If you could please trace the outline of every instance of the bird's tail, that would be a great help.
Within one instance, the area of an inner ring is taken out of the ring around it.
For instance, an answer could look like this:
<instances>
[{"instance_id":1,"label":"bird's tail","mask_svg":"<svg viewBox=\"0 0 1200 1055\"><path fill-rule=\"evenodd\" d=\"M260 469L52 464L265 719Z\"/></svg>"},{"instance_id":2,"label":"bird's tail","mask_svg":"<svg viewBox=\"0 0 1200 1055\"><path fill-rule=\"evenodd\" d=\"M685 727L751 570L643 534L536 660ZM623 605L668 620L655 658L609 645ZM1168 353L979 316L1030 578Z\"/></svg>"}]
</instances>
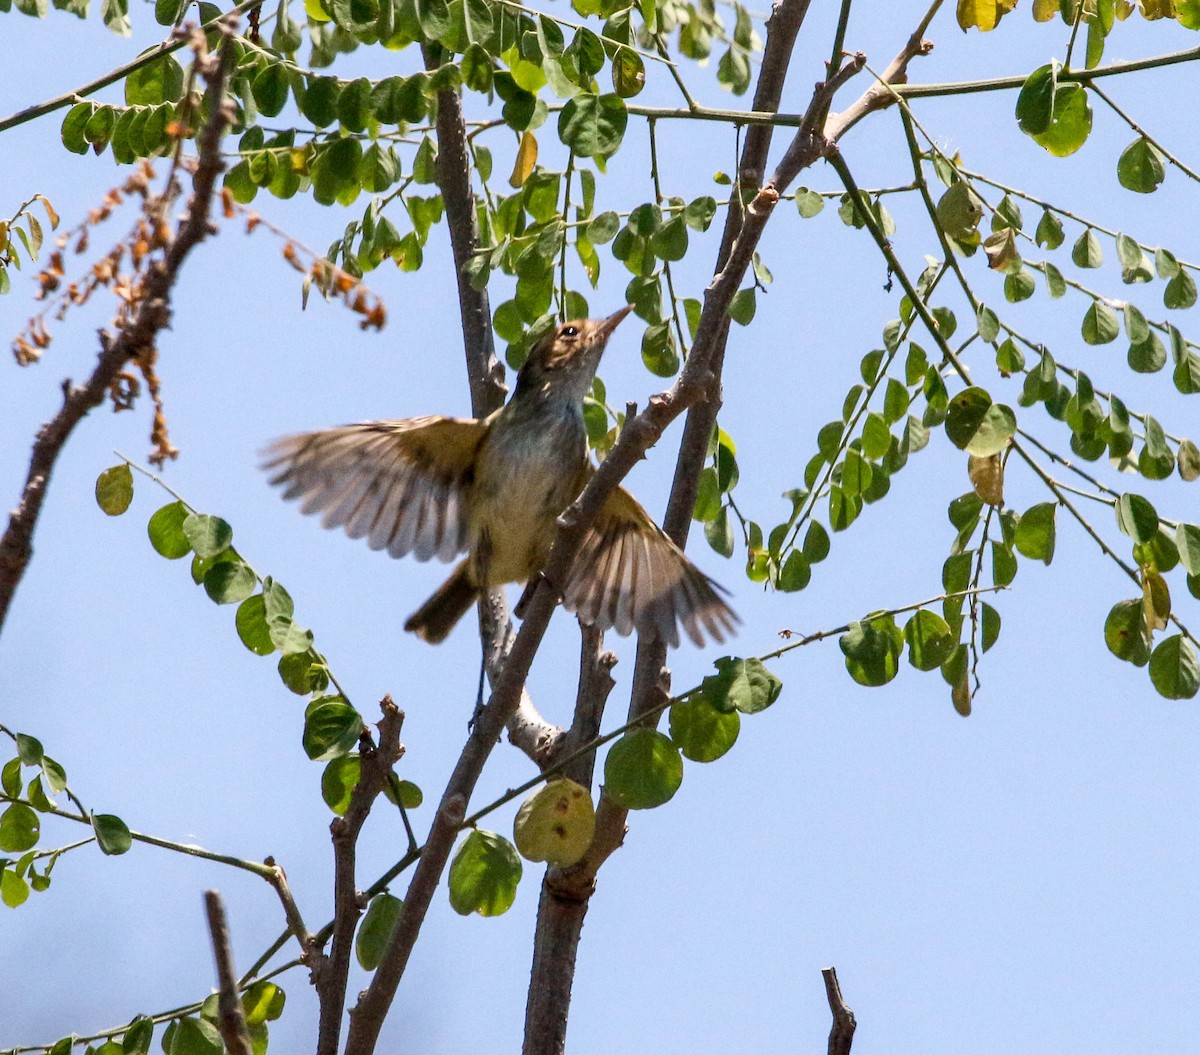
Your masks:
<instances>
[{"instance_id":1,"label":"bird's tail","mask_svg":"<svg viewBox=\"0 0 1200 1055\"><path fill-rule=\"evenodd\" d=\"M411 615L403 627L429 643L442 642L479 596L479 589L473 580L468 561L463 560L451 575L418 610Z\"/></svg>"}]
</instances>

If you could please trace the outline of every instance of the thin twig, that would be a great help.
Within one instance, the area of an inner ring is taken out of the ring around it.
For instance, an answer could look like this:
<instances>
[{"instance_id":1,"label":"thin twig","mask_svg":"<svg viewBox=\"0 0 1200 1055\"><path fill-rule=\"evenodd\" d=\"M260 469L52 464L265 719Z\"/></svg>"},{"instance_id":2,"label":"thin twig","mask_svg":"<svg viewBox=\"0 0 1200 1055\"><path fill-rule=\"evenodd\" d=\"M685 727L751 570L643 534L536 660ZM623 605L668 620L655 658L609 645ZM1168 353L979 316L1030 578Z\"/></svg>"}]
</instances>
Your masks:
<instances>
[{"instance_id":1,"label":"thin twig","mask_svg":"<svg viewBox=\"0 0 1200 1055\"><path fill-rule=\"evenodd\" d=\"M226 916L219 892L209 889L204 895L206 914L215 957L218 982L218 1028L227 1052L231 1055L252 1055L252 1046L237 986L236 976Z\"/></svg>"},{"instance_id":2,"label":"thin twig","mask_svg":"<svg viewBox=\"0 0 1200 1055\"><path fill-rule=\"evenodd\" d=\"M1200 60L1200 46L1189 49L1143 59L1115 63L1086 70L1061 70L1058 75L1058 83L1088 83L1100 78L1119 75L1176 64ZM905 85L898 86L899 95L909 98L926 98L948 96L959 97L970 93L1020 89L1026 82L1029 74L1020 74L1012 76L984 79L972 81Z\"/></svg>"}]
</instances>

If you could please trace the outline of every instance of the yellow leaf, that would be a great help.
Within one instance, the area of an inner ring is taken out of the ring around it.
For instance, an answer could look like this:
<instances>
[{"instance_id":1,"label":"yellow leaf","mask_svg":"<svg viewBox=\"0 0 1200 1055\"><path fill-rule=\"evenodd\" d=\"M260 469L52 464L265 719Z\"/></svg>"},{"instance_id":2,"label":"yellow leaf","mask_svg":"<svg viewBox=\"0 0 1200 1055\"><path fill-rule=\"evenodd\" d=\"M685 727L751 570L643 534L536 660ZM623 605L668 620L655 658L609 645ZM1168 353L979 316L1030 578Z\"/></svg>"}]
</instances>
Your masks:
<instances>
[{"instance_id":1,"label":"yellow leaf","mask_svg":"<svg viewBox=\"0 0 1200 1055\"><path fill-rule=\"evenodd\" d=\"M977 27L982 33L995 29L1002 17L1016 6L1017 0L958 0L957 17L960 27L965 31L972 27Z\"/></svg>"},{"instance_id":2,"label":"yellow leaf","mask_svg":"<svg viewBox=\"0 0 1200 1055\"><path fill-rule=\"evenodd\" d=\"M1143 615L1147 636L1154 630L1166 629L1171 608L1169 589L1162 575L1145 565L1141 570L1143 593Z\"/></svg>"},{"instance_id":3,"label":"yellow leaf","mask_svg":"<svg viewBox=\"0 0 1200 1055\"><path fill-rule=\"evenodd\" d=\"M1059 0L1034 0L1032 11L1033 17L1036 22L1045 22L1054 18L1059 12Z\"/></svg>"},{"instance_id":4,"label":"yellow leaf","mask_svg":"<svg viewBox=\"0 0 1200 1055\"><path fill-rule=\"evenodd\" d=\"M983 501L993 506L999 507L1003 505L1003 492L1004 472L1000 454L996 453L986 457L968 456L968 473L975 492Z\"/></svg>"},{"instance_id":5,"label":"yellow leaf","mask_svg":"<svg viewBox=\"0 0 1200 1055\"><path fill-rule=\"evenodd\" d=\"M1174 0L1137 0L1137 5L1143 17L1147 20L1155 20L1163 18L1175 18Z\"/></svg>"},{"instance_id":6,"label":"yellow leaf","mask_svg":"<svg viewBox=\"0 0 1200 1055\"><path fill-rule=\"evenodd\" d=\"M515 189L521 188L532 172L536 165L538 153L538 146L535 136L529 130L522 133L512 173L509 179L509 185Z\"/></svg>"},{"instance_id":7,"label":"yellow leaf","mask_svg":"<svg viewBox=\"0 0 1200 1055\"><path fill-rule=\"evenodd\" d=\"M47 214L52 230L56 229L59 224L60 220L59 216L46 196L38 193L35 197L43 206Z\"/></svg>"}]
</instances>

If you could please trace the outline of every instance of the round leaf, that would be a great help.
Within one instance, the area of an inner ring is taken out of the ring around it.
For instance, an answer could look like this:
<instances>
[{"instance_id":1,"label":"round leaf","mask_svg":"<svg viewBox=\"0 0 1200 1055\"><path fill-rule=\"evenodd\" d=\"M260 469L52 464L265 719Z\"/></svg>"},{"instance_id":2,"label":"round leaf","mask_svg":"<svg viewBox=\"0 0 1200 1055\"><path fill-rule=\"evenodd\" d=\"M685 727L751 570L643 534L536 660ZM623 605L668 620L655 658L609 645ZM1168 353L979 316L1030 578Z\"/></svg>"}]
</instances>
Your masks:
<instances>
[{"instance_id":1,"label":"round leaf","mask_svg":"<svg viewBox=\"0 0 1200 1055\"><path fill-rule=\"evenodd\" d=\"M702 693L687 699L677 701L670 707L669 718L670 736L685 758L695 762L711 762L725 754L737 740L740 730L740 716L737 710L722 711L715 706Z\"/></svg>"},{"instance_id":2,"label":"round leaf","mask_svg":"<svg viewBox=\"0 0 1200 1055\"><path fill-rule=\"evenodd\" d=\"M104 513L110 516L120 515L126 511L131 503L133 495L133 482L131 469L127 463L108 468L100 474L96 482L95 494L97 503Z\"/></svg>"},{"instance_id":3,"label":"round leaf","mask_svg":"<svg viewBox=\"0 0 1200 1055\"><path fill-rule=\"evenodd\" d=\"M182 502L176 501L161 508L152 515L148 523L148 534L153 547L162 556L168 559L179 559L191 552L191 545L183 530L183 524L190 514Z\"/></svg>"},{"instance_id":4,"label":"round leaf","mask_svg":"<svg viewBox=\"0 0 1200 1055\"><path fill-rule=\"evenodd\" d=\"M923 609L915 612L904 627L904 636L909 646L909 661L917 670L930 671L939 668L953 653L958 644L957 636L942 617L931 611Z\"/></svg>"},{"instance_id":5,"label":"round leaf","mask_svg":"<svg viewBox=\"0 0 1200 1055\"><path fill-rule=\"evenodd\" d=\"M551 781L535 792L522 804L515 817L513 830L515 846L521 855L532 862L544 862L557 867L567 867L580 860L591 844L595 829L595 810L588 790L571 779L560 778Z\"/></svg>"},{"instance_id":6,"label":"round leaf","mask_svg":"<svg viewBox=\"0 0 1200 1055\"><path fill-rule=\"evenodd\" d=\"M1200 664L1190 643L1180 634L1175 634L1162 641L1154 650L1150 657L1149 672L1152 683L1159 694L1168 699L1189 699L1196 695L1200 680Z\"/></svg>"},{"instance_id":7,"label":"round leaf","mask_svg":"<svg viewBox=\"0 0 1200 1055\"><path fill-rule=\"evenodd\" d=\"M399 898L385 892L372 898L355 939L356 958L363 969L370 972L376 969L391 938L404 906Z\"/></svg>"},{"instance_id":8,"label":"round leaf","mask_svg":"<svg viewBox=\"0 0 1200 1055\"><path fill-rule=\"evenodd\" d=\"M450 867L448 877L450 902L455 911L463 915L475 912L483 916L501 915L512 905L523 869L520 858L512 844L496 833L484 830L475 830L470 832L457 851Z\"/></svg>"},{"instance_id":9,"label":"round leaf","mask_svg":"<svg viewBox=\"0 0 1200 1055\"><path fill-rule=\"evenodd\" d=\"M103 854L112 856L124 854L131 848L132 842L130 831L122 819L114 815L104 814L93 814L91 820L98 845Z\"/></svg>"},{"instance_id":10,"label":"round leaf","mask_svg":"<svg viewBox=\"0 0 1200 1055\"><path fill-rule=\"evenodd\" d=\"M683 778L683 763L678 749L666 735L651 729L637 729L627 733L611 747L604 766L605 791L617 804L627 809L644 809L657 807L670 800L678 789Z\"/></svg>"},{"instance_id":11,"label":"round leaf","mask_svg":"<svg viewBox=\"0 0 1200 1055\"><path fill-rule=\"evenodd\" d=\"M601 96L582 94L568 101L559 116L558 131L561 141L582 157L611 157L619 148L628 122L628 115L624 102L615 93Z\"/></svg>"},{"instance_id":12,"label":"round leaf","mask_svg":"<svg viewBox=\"0 0 1200 1055\"><path fill-rule=\"evenodd\" d=\"M304 749L309 758L316 761L323 761L347 754L356 746L363 727L361 717L341 696L321 698L310 703L306 711L302 741Z\"/></svg>"},{"instance_id":13,"label":"round leaf","mask_svg":"<svg viewBox=\"0 0 1200 1055\"><path fill-rule=\"evenodd\" d=\"M979 457L987 456L1002 451L1016 431L1016 419L1012 409L1005 405L993 403L989 394L981 388L971 387L957 394L949 401L945 427L948 436L957 447Z\"/></svg>"}]
</instances>

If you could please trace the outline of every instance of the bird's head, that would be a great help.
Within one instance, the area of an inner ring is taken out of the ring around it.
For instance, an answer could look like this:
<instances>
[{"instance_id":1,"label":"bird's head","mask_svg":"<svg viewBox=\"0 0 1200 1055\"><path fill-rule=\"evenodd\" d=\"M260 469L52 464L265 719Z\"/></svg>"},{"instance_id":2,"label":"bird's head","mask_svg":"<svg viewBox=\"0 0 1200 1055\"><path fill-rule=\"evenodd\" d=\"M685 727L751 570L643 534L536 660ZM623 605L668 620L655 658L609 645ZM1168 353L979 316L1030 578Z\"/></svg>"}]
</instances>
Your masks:
<instances>
[{"instance_id":1,"label":"bird's head","mask_svg":"<svg viewBox=\"0 0 1200 1055\"><path fill-rule=\"evenodd\" d=\"M548 332L533 345L517 377L517 392L528 390L553 393L580 405L588 392L608 339L619 324L633 309L628 305L606 318L574 320L563 323Z\"/></svg>"}]
</instances>

